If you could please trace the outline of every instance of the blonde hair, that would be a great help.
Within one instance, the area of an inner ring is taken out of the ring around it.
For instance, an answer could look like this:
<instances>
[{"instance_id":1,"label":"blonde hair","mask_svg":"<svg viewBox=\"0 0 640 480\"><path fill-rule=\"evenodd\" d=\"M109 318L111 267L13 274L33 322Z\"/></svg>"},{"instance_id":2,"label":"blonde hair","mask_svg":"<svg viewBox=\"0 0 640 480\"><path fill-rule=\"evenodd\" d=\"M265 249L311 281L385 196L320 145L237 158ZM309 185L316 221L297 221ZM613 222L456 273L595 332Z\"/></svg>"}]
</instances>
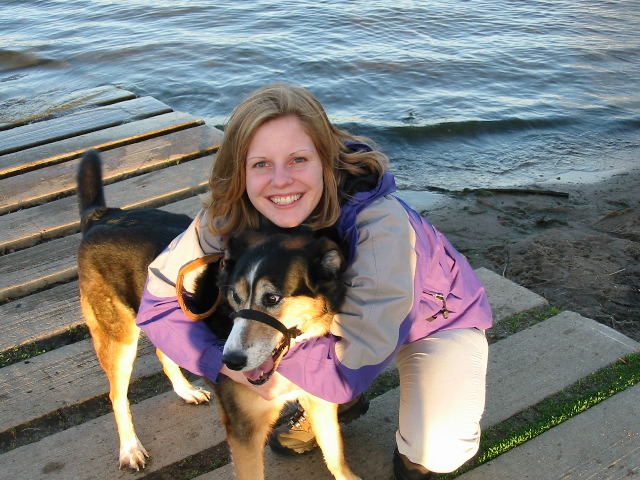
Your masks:
<instances>
[{"instance_id":1,"label":"blonde hair","mask_svg":"<svg viewBox=\"0 0 640 480\"><path fill-rule=\"evenodd\" d=\"M388 158L378 150L354 152L345 146L345 141L354 141L371 144L370 140L352 135L334 126L329 120L320 102L306 89L286 83L276 83L260 88L248 97L234 109L225 127L223 140L212 168L209 184L209 197L205 207L209 220L209 226L213 233L220 236L234 235L248 229L257 229L260 222L260 214L251 203L246 193L246 158L250 142L257 129L266 122L285 116L294 115L299 118L306 132L312 140L321 159L323 168L323 193L320 201L310 219L310 225L314 230L331 226L339 219L341 202L348 197L348 193L340 190L347 176L361 176L375 173L379 179L388 167Z\"/></svg>"}]
</instances>

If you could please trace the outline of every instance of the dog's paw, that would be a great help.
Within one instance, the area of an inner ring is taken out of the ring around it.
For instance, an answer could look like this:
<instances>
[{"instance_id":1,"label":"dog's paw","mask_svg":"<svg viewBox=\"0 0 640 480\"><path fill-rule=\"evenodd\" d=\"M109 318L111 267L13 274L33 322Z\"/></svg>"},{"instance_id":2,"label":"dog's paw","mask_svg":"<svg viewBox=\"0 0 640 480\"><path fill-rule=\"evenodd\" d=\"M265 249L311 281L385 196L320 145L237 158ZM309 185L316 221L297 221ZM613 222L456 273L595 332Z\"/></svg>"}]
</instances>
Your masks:
<instances>
[{"instance_id":1,"label":"dog's paw","mask_svg":"<svg viewBox=\"0 0 640 480\"><path fill-rule=\"evenodd\" d=\"M119 456L120 468L130 468L137 471L146 467L146 459L150 456L139 440L136 439L135 443L132 445L125 445L121 446Z\"/></svg>"},{"instance_id":2,"label":"dog's paw","mask_svg":"<svg viewBox=\"0 0 640 480\"><path fill-rule=\"evenodd\" d=\"M207 390L188 384L190 385L174 389L177 395L179 395L182 399L188 403L196 404L205 403L209 401L211 397L211 393Z\"/></svg>"}]
</instances>

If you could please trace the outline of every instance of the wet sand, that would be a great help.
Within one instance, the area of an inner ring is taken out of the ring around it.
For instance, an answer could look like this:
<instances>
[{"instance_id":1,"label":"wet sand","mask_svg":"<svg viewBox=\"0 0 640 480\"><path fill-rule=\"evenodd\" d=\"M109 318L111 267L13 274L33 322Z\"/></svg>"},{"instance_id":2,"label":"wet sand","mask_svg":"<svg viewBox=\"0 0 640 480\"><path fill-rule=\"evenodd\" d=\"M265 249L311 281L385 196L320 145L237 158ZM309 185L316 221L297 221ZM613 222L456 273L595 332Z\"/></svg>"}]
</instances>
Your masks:
<instances>
[{"instance_id":1,"label":"wet sand","mask_svg":"<svg viewBox=\"0 0 640 480\"><path fill-rule=\"evenodd\" d=\"M640 168L595 183L567 183L530 187L525 194L496 191L477 191L446 196L423 194L423 199L428 200L420 211L467 257L474 268L486 267L545 297L552 305L577 312L611 327L640 342Z\"/></svg>"}]
</instances>

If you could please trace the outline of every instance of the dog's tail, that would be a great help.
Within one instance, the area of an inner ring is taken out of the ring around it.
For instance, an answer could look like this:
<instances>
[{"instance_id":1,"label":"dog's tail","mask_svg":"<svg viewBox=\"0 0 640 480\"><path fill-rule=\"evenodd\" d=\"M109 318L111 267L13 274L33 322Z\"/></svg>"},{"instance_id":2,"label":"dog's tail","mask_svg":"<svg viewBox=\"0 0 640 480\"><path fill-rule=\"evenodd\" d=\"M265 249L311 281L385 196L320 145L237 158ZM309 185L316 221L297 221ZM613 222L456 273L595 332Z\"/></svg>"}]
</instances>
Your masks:
<instances>
[{"instance_id":1,"label":"dog's tail","mask_svg":"<svg viewBox=\"0 0 640 480\"><path fill-rule=\"evenodd\" d=\"M84 233L88 227L89 220L91 213L98 209L106 207L103 188L101 162L100 156L97 150L89 150L84 154L77 171L77 193L80 217L81 217L82 232Z\"/></svg>"}]
</instances>

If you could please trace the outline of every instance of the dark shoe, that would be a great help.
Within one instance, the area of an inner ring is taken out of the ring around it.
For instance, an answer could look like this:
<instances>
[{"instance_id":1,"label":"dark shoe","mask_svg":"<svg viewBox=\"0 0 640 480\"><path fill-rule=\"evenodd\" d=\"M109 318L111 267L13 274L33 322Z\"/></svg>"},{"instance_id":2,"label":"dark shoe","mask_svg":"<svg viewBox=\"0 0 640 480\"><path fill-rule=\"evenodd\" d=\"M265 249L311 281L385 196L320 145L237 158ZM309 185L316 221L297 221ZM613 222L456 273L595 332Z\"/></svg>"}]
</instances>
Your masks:
<instances>
[{"instance_id":1,"label":"dark shoe","mask_svg":"<svg viewBox=\"0 0 640 480\"><path fill-rule=\"evenodd\" d=\"M300 407L294 414L287 424L285 424L273 430L269 436L268 442L270 447L274 452L287 455L292 455L305 453L311 451L317 447L317 443L311 425L306 417L304 410ZM369 402L364 395L359 395L356 399L346 404L340 405L338 409L338 419L340 423L348 424L368 411L369 406Z\"/></svg>"},{"instance_id":2,"label":"dark shoe","mask_svg":"<svg viewBox=\"0 0 640 480\"><path fill-rule=\"evenodd\" d=\"M393 462L393 472L395 480L429 480L433 478L433 472L424 473L418 470L408 468L403 460L401 455L397 449L394 451Z\"/></svg>"},{"instance_id":3,"label":"dark shoe","mask_svg":"<svg viewBox=\"0 0 640 480\"><path fill-rule=\"evenodd\" d=\"M348 424L365 414L368 410L370 405L368 400L364 394L361 394L353 400L347 403L339 405L338 410L338 421L344 424Z\"/></svg>"}]
</instances>

